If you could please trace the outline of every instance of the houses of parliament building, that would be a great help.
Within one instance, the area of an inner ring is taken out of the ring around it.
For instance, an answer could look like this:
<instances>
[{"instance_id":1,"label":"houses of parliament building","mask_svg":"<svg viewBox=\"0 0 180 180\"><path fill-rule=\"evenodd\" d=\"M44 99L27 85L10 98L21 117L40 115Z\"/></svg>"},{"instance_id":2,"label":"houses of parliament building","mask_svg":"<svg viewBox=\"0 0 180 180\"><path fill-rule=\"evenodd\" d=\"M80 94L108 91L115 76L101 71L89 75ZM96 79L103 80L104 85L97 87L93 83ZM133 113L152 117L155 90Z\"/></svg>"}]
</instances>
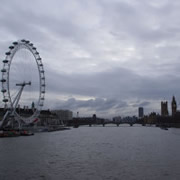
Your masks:
<instances>
[{"instance_id":1,"label":"houses of parliament building","mask_svg":"<svg viewBox=\"0 0 180 180\"><path fill-rule=\"evenodd\" d=\"M161 101L161 116L169 116L168 107L168 103L166 100L165 102ZM175 116L177 112L177 104L174 96L172 97L171 108L172 116Z\"/></svg>"},{"instance_id":2,"label":"houses of parliament building","mask_svg":"<svg viewBox=\"0 0 180 180\"><path fill-rule=\"evenodd\" d=\"M177 110L177 105L175 97L173 95L171 103L171 113L169 113L168 108L168 103L167 101L163 102L162 100L161 105L161 115L158 119L158 121L164 123L162 122L171 123L180 123L180 111Z\"/></svg>"}]
</instances>

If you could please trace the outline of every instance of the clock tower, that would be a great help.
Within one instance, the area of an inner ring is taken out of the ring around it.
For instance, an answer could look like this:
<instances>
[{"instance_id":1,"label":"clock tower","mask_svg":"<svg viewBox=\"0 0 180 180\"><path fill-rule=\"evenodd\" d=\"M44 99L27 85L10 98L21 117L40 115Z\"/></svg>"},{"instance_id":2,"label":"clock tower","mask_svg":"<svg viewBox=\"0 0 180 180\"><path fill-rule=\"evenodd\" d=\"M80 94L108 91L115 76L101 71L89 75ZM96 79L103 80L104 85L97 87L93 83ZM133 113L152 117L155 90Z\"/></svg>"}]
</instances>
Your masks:
<instances>
[{"instance_id":1,"label":"clock tower","mask_svg":"<svg viewBox=\"0 0 180 180\"><path fill-rule=\"evenodd\" d=\"M177 106L176 101L174 96L173 96L171 104L172 110L172 116L174 116L176 114L177 110Z\"/></svg>"}]
</instances>

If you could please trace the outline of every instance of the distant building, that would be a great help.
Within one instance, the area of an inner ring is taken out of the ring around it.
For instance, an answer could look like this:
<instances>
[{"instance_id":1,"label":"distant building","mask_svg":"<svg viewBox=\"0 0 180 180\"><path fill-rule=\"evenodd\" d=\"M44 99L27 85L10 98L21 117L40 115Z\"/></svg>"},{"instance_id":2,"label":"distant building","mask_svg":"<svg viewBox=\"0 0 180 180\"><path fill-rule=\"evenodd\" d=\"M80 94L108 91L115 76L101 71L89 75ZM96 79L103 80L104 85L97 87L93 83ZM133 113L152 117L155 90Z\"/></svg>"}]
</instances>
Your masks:
<instances>
[{"instance_id":1,"label":"distant building","mask_svg":"<svg viewBox=\"0 0 180 180\"><path fill-rule=\"evenodd\" d=\"M144 111L143 107L139 107L138 112L138 114L139 118L145 117L144 116Z\"/></svg>"},{"instance_id":2,"label":"distant building","mask_svg":"<svg viewBox=\"0 0 180 180\"><path fill-rule=\"evenodd\" d=\"M147 124L155 124L157 121L158 116L155 112L151 112L149 115L144 117L144 123Z\"/></svg>"},{"instance_id":3,"label":"distant building","mask_svg":"<svg viewBox=\"0 0 180 180\"><path fill-rule=\"evenodd\" d=\"M39 118L39 121L37 121L37 126L47 126L54 123L55 122L51 122L55 120L53 120L54 118L54 117L49 109L47 110L41 110L40 114L38 118Z\"/></svg>"},{"instance_id":4,"label":"distant building","mask_svg":"<svg viewBox=\"0 0 180 180\"><path fill-rule=\"evenodd\" d=\"M65 122L73 119L73 112L69 110L55 110L51 111L51 112L56 114L60 121L61 121Z\"/></svg>"},{"instance_id":5,"label":"distant building","mask_svg":"<svg viewBox=\"0 0 180 180\"><path fill-rule=\"evenodd\" d=\"M117 117L113 117L113 122L121 122L122 120L121 116L115 116Z\"/></svg>"},{"instance_id":6,"label":"distant building","mask_svg":"<svg viewBox=\"0 0 180 180\"><path fill-rule=\"evenodd\" d=\"M168 102L166 100L165 102L161 101L161 115L164 116L168 116L169 115L168 110Z\"/></svg>"},{"instance_id":7,"label":"distant building","mask_svg":"<svg viewBox=\"0 0 180 180\"><path fill-rule=\"evenodd\" d=\"M172 116L176 116L175 115L177 111L177 104L174 96L173 96L171 104L172 112Z\"/></svg>"},{"instance_id":8,"label":"distant building","mask_svg":"<svg viewBox=\"0 0 180 180\"><path fill-rule=\"evenodd\" d=\"M138 118L135 116L125 116L127 117L123 117L121 121L121 122L125 123L129 123L136 122Z\"/></svg>"}]
</instances>

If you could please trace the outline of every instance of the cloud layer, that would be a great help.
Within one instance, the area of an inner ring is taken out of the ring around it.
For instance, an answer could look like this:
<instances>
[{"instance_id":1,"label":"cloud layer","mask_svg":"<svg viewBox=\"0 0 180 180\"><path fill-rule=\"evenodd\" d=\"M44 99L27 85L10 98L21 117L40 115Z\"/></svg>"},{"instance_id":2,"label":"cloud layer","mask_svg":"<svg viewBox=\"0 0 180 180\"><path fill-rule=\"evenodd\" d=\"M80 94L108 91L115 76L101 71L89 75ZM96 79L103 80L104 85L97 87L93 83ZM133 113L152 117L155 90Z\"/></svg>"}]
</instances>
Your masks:
<instances>
[{"instance_id":1,"label":"cloud layer","mask_svg":"<svg viewBox=\"0 0 180 180\"><path fill-rule=\"evenodd\" d=\"M83 115L91 115L95 113L100 116L111 117L117 115L137 115L137 107L144 106L146 114L152 111L160 112L160 100L166 100L170 101L173 95L175 95L179 103L180 97L179 91L180 87L179 82L180 77L179 72L180 65L179 61L180 33L180 2L176 0L172 2L167 0L151 1L146 0L142 1L134 0L97 0L87 1L81 0L75 1L71 0L67 1L58 0L47 1L39 0L26 2L19 0L8 1L0 0L0 20L1 24L0 31L1 35L0 46L0 54L2 59L4 59L4 54L12 41L23 38L30 39L37 47L43 59L44 66L46 71L47 89L45 108L55 108L70 109Z\"/></svg>"}]
</instances>

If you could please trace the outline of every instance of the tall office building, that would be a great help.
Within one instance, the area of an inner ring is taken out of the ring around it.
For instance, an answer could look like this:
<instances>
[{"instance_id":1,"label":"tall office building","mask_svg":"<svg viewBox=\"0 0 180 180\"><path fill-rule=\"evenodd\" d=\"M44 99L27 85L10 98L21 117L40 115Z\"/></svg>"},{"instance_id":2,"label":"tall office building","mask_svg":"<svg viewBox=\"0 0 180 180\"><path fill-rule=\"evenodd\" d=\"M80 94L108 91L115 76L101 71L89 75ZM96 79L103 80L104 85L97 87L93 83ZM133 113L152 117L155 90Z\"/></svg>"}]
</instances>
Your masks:
<instances>
[{"instance_id":1,"label":"tall office building","mask_svg":"<svg viewBox=\"0 0 180 180\"><path fill-rule=\"evenodd\" d=\"M139 107L138 111L139 113L139 118L142 118L144 115L144 111L143 107Z\"/></svg>"}]
</instances>

